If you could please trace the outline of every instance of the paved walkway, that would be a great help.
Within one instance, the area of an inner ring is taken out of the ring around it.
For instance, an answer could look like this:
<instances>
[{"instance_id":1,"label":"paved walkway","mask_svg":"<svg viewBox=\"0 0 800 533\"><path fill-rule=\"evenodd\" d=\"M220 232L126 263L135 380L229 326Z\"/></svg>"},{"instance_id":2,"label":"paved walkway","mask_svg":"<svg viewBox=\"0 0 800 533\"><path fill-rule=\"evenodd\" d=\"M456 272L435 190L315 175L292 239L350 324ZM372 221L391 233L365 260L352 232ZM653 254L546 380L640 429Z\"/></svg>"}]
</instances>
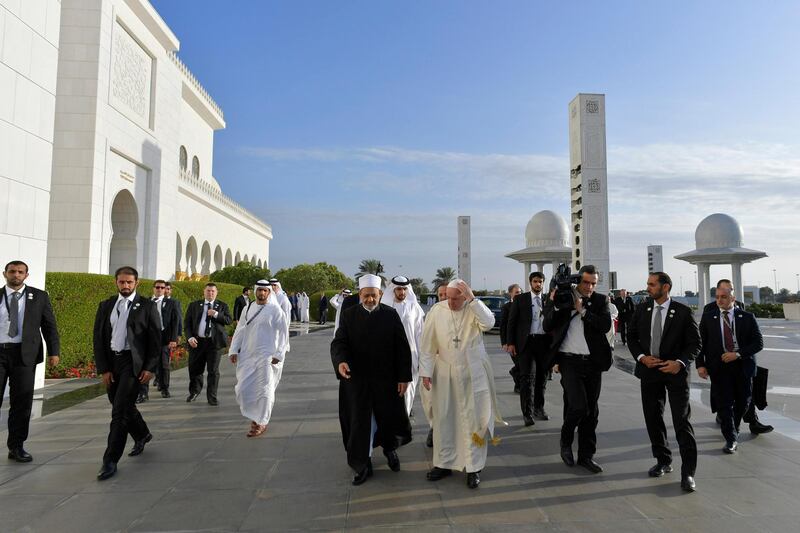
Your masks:
<instances>
[{"instance_id":1,"label":"paved walkway","mask_svg":"<svg viewBox=\"0 0 800 533\"><path fill-rule=\"evenodd\" d=\"M386 529L425 531L753 531L796 531L800 513L800 442L777 432L755 438L744 432L738 455L723 456L721 436L707 407L693 403L695 425L700 451L697 494L681 493L677 472L653 481L645 473L653 463L642 420L637 379L616 368L605 374L601 403L598 459L606 472L593 476L581 468L564 467L557 455L562 393L557 381L551 381L546 400L553 419L524 429L508 373L508 356L499 352L497 336L487 336L495 368L501 408L510 426L499 430L503 443L491 449L479 490L468 490L462 474L434 483L425 481L431 451L423 445L427 427L417 403L414 442L401 449L402 472L392 473L378 452L374 477L361 487L352 487L339 432L337 413L337 387L328 353L330 330L293 338L269 431L260 439L245 439L248 424L239 414L233 395L233 371L224 360L219 407L185 402L186 370L175 373L172 399L154 398L141 408L155 438L140 458L122 458L117 476L103 483L95 479L105 444L110 411L106 398L97 398L34 421L27 447L36 460L27 466L0 460L0 531L256 531Z\"/></svg>"}]
</instances>

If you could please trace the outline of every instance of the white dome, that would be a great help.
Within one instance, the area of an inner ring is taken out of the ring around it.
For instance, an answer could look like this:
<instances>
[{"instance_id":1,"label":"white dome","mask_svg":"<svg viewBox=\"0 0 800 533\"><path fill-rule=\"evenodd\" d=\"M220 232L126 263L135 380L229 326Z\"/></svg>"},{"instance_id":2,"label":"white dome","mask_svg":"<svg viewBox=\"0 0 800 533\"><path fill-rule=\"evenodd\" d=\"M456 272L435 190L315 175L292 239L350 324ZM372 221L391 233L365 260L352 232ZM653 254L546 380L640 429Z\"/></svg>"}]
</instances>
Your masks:
<instances>
[{"instance_id":1,"label":"white dome","mask_svg":"<svg viewBox=\"0 0 800 533\"><path fill-rule=\"evenodd\" d=\"M526 245L529 247L569 246L569 229L566 222L561 216L554 212L549 210L544 210L537 213L531 218L526 227L525 233Z\"/></svg>"},{"instance_id":2,"label":"white dome","mask_svg":"<svg viewBox=\"0 0 800 533\"><path fill-rule=\"evenodd\" d=\"M743 239L742 230L738 222L732 217L728 215L720 213L715 213L702 220L697 227L695 234L696 248L699 250L706 249L729 248L741 248Z\"/></svg>"}]
</instances>

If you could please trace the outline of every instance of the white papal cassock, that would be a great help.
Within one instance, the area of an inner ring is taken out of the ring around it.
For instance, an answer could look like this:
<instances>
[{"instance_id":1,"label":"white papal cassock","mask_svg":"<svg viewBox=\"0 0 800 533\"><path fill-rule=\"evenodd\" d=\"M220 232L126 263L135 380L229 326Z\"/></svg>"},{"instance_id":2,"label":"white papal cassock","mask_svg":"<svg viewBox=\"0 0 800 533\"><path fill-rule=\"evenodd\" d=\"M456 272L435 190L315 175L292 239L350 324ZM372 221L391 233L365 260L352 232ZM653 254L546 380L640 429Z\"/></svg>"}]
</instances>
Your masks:
<instances>
[{"instance_id":1,"label":"white papal cassock","mask_svg":"<svg viewBox=\"0 0 800 533\"><path fill-rule=\"evenodd\" d=\"M494 326L495 316L480 300L475 299L458 311L451 311L446 301L435 304L426 316L420 347L420 377L432 377L432 391L422 396L425 409L434 431L433 466L445 469L465 470L469 473L482 470L486 461L488 444L493 439L495 422L504 423L497 409L493 372L483 341L483 332Z\"/></svg>"},{"instance_id":2,"label":"white papal cassock","mask_svg":"<svg viewBox=\"0 0 800 533\"><path fill-rule=\"evenodd\" d=\"M229 352L238 355L236 367L237 383L235 387L235 393L242 415L260 425L268 424L274 403L276 389L282 374L283 363L288 345L289 329L287 317L272 294L267 304L261 305L253 302L246 307L236 328ZM272 365L272 358L279 359L278 363Z\"/></svg>"}]
</instances>

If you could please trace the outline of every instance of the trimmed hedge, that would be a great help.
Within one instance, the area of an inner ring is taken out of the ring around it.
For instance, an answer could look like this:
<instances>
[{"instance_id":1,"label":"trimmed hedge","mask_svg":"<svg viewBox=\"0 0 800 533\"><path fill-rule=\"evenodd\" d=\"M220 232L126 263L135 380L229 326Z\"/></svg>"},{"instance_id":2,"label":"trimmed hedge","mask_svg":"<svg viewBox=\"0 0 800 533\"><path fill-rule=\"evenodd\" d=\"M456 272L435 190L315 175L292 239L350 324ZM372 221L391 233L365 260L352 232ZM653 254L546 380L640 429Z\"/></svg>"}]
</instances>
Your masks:
<instances>
[{"instance_id":1,"label":"trimmed hedge","mask_svg":"<svg viewBox=\"0 0 800 533\"><path fill-rule=\"evenodd\" d=\"M319 319L319 301L324 291L320 291L313 294L309 295L309 323L317 323ZM341 289L337 290L326 290L324 292L328 299L327 321L332 323L335 319L336 310L330 303L331 298L340 292Z\"/></svg>"},{"instance_id":2,"label":"trimmed hedge","mask_svg":"<svg viewBox=\"0 0 800 533\"><path fill-rule=\"evenodd\" d=\"M116 293L113 276L96 274L49 272L46 275L45 289L49 294L54 309L61 341L60 364L53 369L47 368L48 376L72 375L71 369L81 369L93 366L93 349L92 342L94 321L99 303ZM189 302L203 298L204 281L182 281L172 282L173 288L172 298L180 300L184 314ZM232 311L233 301L241 292L241 286L218 283L218 299L227 303ZM153 280L141 279L137 291L142 297L150 297L152 293Z\"/></svg>"},{"instance_id":3,"label":"trimmed hedge","mask_svg":"<svg viewBox=\"0 0 800 533\"><path fill-rule=\"evenodd\" d=\"M777 304L767 303L759 304L754 303L747 306L746 310L753 313L757 318L785 318L784 315L783 304Z\"/></svg>"}]
</instances>

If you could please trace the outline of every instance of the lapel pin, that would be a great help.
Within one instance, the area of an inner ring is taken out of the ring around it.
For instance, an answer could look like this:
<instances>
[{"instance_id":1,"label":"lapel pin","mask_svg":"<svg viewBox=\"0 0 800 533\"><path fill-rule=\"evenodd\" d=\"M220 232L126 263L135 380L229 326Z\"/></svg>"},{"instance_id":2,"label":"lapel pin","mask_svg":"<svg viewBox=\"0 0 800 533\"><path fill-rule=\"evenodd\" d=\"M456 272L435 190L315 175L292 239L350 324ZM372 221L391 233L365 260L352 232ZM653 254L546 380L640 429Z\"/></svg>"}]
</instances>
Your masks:
<instances>
[{"instance_id":1,"label":"lapel pin","mask_svg":"<svg viewBox=\"0 0 800 533\"><path fill-rule=\"evenodd\" d=\"M653 309L650 307L649 307L645 310L650 311Z\"/></svg>"},{"instance_id":2,"label":"lapel pin","mask_svg":"<svg viewBox=\"0 0 800 533\"><path fill-rule=\"evenodd\" d=\"M28 293L27 298L28 300L32 300L33 298L34 297L32 293Z\"/></svg>"}]
</instances>

